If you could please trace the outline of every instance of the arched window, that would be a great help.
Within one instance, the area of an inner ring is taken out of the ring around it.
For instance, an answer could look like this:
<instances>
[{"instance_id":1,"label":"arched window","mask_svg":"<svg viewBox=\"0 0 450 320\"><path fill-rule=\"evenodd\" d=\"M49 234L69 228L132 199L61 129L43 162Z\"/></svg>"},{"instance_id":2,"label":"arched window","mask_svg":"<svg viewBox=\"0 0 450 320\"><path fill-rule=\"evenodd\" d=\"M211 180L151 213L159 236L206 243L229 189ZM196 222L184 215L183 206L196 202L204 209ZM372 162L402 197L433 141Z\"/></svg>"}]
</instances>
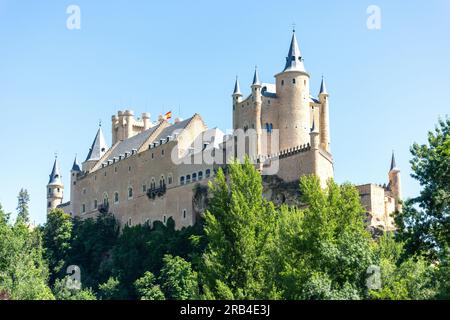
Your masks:
<instances>
[{"instance_id":1,"label":"arched window","mask_svg":"<svg viewBox=\"0 0 450 320\"><path fill-rule=\"evenodd\" d=\"M133 189L134 188L130 187L128 189L128 198L131 199L133 198Z\"/></svg>"},{"instance_id":2,"label":"arched window","mask_svg":"<svg viewBox=\"0 0 450 320\"><path fill-rule=\"evenodd\" d=\"M192 176L188 175L186 177L186 182L187 184L191 182L191 177Z\"/></svg>"},{"instance_id":3,"label":"arched window","mask_svg":"<svg viewBox=\"0 0 450 320\"><path fill-rule=\"evenodd\" d=\"M168 178L168 184L171 185L173 181L173 179L172 175L169 175Z\"/></svg>"},{"instance_id":4,"label":"arched window","mask_svg":"<svg viewBox=\"0 0 450 320\"><path fill-rule=\"evenodd\" d=\"M192 176L192 180L193 182L197 181L197 173L193 173Z\"/></svg>"},{"instance_id":5,"label":"arched window","mask_svg":"<svg viewBox=\"0 0 450 320\"><path fill-rule=\"evenodd\" d=\"M211 173L210 169L207 169L205 173L206 178L209 178Z\"/></svg>"},{"instance_id":6,"label":"arched window","mask_svg":"<svg viewBox=\"0 0 450 320\"><path fill-rule=\"evenodd\" d=\"M120 193L116 192L114 194L114 202L117 203L119 202L119 194Z\"/></svg>"},{"instance_id":7,"label":"arched window","mask_svg":"<svg viewBox=\"0 0 450 320\"><path fill-rule=\"evenodd\" d=\"M98 202L96 198L94 201L94 210L97 209L98 205Z\"/></svg>"},{"instance_id":8,"label":"arched window","mask_svg":"<svg viewBox=\"0 0 450 320\"><path fill-rule=\"evenodd\" d=\"M185 183L185 178L186 177L182 176L180 178L180 185L184 185Z\"/></svg>"},{"instance_id":9,"label":"arched window","mask_svg":"<svg viewBox=\"0 0 450 320\"><path fill-rule=\"evenodd\" d=\"M203 171L199 171L198 174L198 179L199 181L203 179Z\"/></svg>"},{"instance_id":10,"label":"arched window","mask_svg":"<svg viewBox=\"0 0 450 320\"><path fill-rule=\"evenodd\" d=\"M104 193L103 198L103 204L105 207L109 205L108 193L107 195L107 193Z\"/></svg>"},{"instance_id":11,"label":"arched window","mask_svg":"<svg viewBox=\"0 0 450 320\"><path fill-rule=\"evenodd\" d=\"M165 180L164 176L161 176L159 183L161 189L165 184Z\"/></svg>"}]
</instances>

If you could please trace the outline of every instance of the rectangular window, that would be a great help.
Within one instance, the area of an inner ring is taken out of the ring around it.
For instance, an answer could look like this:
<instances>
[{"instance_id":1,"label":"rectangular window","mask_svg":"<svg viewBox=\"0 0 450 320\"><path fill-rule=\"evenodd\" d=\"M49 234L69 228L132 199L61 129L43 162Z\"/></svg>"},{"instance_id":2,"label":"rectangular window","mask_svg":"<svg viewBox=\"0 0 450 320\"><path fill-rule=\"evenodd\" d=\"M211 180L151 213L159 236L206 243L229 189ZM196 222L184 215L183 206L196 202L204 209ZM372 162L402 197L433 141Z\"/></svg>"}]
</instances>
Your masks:
<instances>
[{"instance_id":1,"label":"rectangular window","mask_svg":"<svg viewBox=\"0 0 450 320\"><path fill-rule=\"evenodd\" d=\"M98 205L98 202L95 198L94 203L94 209L97 209Z\"/></svg>"}]
</instances>

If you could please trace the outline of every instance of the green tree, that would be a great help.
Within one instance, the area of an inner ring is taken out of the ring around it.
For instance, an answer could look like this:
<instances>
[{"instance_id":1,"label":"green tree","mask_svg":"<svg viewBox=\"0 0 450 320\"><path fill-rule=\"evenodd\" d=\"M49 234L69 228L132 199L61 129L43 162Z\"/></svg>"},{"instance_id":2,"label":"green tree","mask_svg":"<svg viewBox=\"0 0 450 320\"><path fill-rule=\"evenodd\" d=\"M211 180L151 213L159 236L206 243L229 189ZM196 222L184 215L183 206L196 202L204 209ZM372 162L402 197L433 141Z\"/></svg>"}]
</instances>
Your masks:
<instances>
[{"instance_id":1,"label":"green tree","mask_svg":"<svg viewBox=\"0 0 450 320\"><path fill-rule=\"evenodd\" d=\"M120 283L119 282L116 278L110 277L107 282L103 283L104 284L99 285L99 289L98 291L100 296L102 300L117 300L121 298L121 292L119 287Z\"/></svg>"},{"instance_id":2,"label":"green tree","mask_svg":"<svg viewBox=\"0 0 450 320\"><path fill-rule=\"evenodd\" d=\"M198 298L198 282L197 273L192 270L191 264L180 257L174 257L170 255L165 255L163 260L164 262L164 266L161 271L160 280L163 292L168 299L175 300L192 300Z\"/></svg>"},{"instance_id":3,"label":"green tree","mask_svg":"<svg viewBox=\"0 0 450 320\"><path fill-rule=\"evenodd\" d=\"M73 225L71 217L63 211L59 209L56 209L49 212L47 216L47 221L43 228L43 236L45 251L45 257L48 261L50 272L50 284L52 285L55 279L62 276L71 247L72 233Z\"/></svg>"},{"instance_id":4,"label":"green tree","mask_svg":"<svg viewBox=\"0 0 450 320\"><path fill-rule=\"evenodd\" d=\"M27 190L22 188L19 193L18 197L17 216L17 221L21 221L26 224L29 224L30 220L29 208L29 204L30 198Z\"/></svg>"},{"instance_id":5,"label":"green tree","mask_svg":"<svg viewBox=\"0 0 450 320\"><path fill-rule=\"evenodd\" d=\"M419 196L406 201L402 212L397 215L396 221L399 228L398 238L404 242L407 252L411 255L419 252L434 259L445 256L450 246L450 207L449 203L450 197L450 117L445 120L440 120L434 132L428 132L428 144L420 145L416 143L410 148L413 156L411 161L413 173L412 177L418 180L422 188Z\"/></svg>"},{"instance_id":6,"label":"green tree","mask_svg":"<svg viewBox=\"0 0 450 320\"><path fill-rule=\"evenodd\" d=\"M307 208L303 209L281 207L279 219L276 229L276 249L273 254L272 262L277 264L275 276L283 298L288 299L359 299L364 297L364 291L365 273L372 261L371 238L364 225L364 215L365 211L361 206L358 192L353 186L346 184L339 186L330 180L325 190L322 189L318 178L314 176L304 176L300 180L301 201Z\"/></svg>"},{"instance_id":7,"label":"green tree","mask_svg":"<svg viewBox=\"0 0 450 320\"><path fill-rule=\"evenodd\" d=\"M222 170L218 171L215 181L209 185L212 198L205 216L205 231L208 244L204 255L201 279L207 298L260 299L270 298L273 290L267 269L269 254L273 247L273 241L271 234L275 219L275 209L273 204L265 200L262 196L262 183L261 176L247 158L244 164L233 163L228 167L229 171L228 182ZM226 293L226 297L221 296Z\"/></svg>"},{"instance_id":8,"label":"green tree","mask_svg":"<svg viewBox=\"0 0 450 320\"><path fill-rule=\"evenodd\" d=\"M5 214L0 205L0 292L14 300L46 300L54 298L47 284L48 272L48 268L43 258L42 237L38 229L34 230L30 230L23 220L19 219L14 226L9 225L9 215Z\"/></svg>"},{"instance_id":9,"label":"green tree","mask_svg":"<svg viewBox=\"0 0 450 320\"><path fill-rule=\"evenodd\" d=\"M119 234L119 226L114 217L110 214L101 214L97 217L83 220L75 218L73 222L72 240L70 246L69 256L67 260L67 265L76 265L80 267L83 284L95 290L98 288L99 284L106 282L111 277L111 253L113 248L117 241Z\"/></svg>"},{"instance_id":10,"label":"green tree","mask_svg":"<svg viewBox=\"0 0 450 320\"><path fill-rule=\"evenodd\" d=\"M145 272L143 276L135 281L135 287L139 297L142 300L165 300L164 294L161 290L159 285L156 284L155 277L152 272Z\"/></svg>"},{"instance_id":11,"label":"green tree","mask_svg":"<svg viewBox=\"0 0 450 320\"><path fill-rule=\"evenodd\" d=\"M390 234L384 234L379 240L375 250L375 260L380 267L381 283L382 287L378 290L369 290L369 297L376 299L389 300L418 300L431 299L436 296L438 288L436 281L436 276L437 268L432 265L421 257L411 257L405 260L402 259L404 252L403 244L395 241L394 236Z\"/></svg>"},{"instance_id":12,"label":"green tree","mask_svg":"<svg viewBox=\"0 0 450 320\"><path fill-rule=\"evenodd\" d=\"M69 277L66 277L62 279L56 279L53 289L54 295L57 300L96 300L96 297L92 289L78 289L74 286Z\"/></svg>"}]
</instances>

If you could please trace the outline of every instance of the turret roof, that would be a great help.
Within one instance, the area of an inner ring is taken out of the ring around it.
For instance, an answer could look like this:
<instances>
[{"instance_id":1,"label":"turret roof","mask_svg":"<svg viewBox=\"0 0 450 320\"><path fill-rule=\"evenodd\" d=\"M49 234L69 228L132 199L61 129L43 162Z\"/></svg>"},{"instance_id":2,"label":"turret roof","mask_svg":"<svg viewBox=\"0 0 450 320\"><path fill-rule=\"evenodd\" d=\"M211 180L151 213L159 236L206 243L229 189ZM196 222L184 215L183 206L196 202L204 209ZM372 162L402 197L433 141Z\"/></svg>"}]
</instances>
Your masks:
<instances>
[{"instance_id":1,"label":"turret roof","mask_svg":"<svg viewBox=\"0 0 450 320\"><path fill-rule=\"evenodd\" d=\"M293 31L293 33L289 50L288 55L286 58L286 63L285 67L283 71L301 71L306 72L304 67L303 60L298 44L295 33L295 31Z\"/></svg>"},{"instance_id":2,"label":"turret roof","mask_svg":"<svg viewBox=\"0 0 450 320\"><path fill-rule=\"evenodd\" d=\"M55 159L52 171L50 175L49 176L49 185L62 185L59 163L58 162L57 157L55 157Z\"/></svg>"},{"instance_id":3,"label":"turret roof","mask_svg":"<svg viewBox=\"0 0 450 320\"><path fill-rule=\"evenodd\" d=\"M100 127L97 132L96 136L93 142L86 159L85 161L97 161L101 159L101 158L106 152L109 148L106 143L101 127Z\"/></svg>"}]
</instances>

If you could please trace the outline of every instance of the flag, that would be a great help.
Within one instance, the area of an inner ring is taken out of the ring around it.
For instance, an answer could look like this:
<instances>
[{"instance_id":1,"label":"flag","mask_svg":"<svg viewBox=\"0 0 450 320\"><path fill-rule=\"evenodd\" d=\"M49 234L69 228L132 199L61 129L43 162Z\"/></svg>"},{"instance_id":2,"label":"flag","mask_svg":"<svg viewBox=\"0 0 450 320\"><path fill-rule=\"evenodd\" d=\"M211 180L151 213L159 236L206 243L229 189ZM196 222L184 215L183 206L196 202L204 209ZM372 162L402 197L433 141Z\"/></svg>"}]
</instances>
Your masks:
<instances>
[{"instance_id":1,"label":"flag","mask_svg":"<svg viewBox=\"0 0 450 320\"><path fill-rule=\"evenodd\" d=\"M168 120L172 118L172 112L170 111L166 113L163 118L165 119L163 120Z\"/></svg>"}]
</instances>

